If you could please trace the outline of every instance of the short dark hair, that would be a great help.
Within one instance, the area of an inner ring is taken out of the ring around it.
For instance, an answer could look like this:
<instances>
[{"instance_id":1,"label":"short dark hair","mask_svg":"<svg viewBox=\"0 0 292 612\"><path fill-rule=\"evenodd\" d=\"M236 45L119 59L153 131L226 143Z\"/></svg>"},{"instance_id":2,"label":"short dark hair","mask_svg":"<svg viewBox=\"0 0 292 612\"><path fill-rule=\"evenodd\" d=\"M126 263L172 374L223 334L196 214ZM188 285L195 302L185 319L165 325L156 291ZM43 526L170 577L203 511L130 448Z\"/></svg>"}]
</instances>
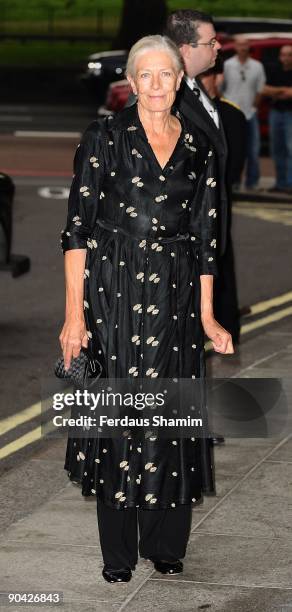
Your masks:
<instances>
[{"instance_id":1,"label":"short dark hair","mask_svg":"<svg viewBox=\"0 0 292 612\"><path fill-rule=\"evenodd\" d=\"M209 23L214 25L212 17L208 14L202 12L189 9L183 9L181 10L177 10L170 14L167 20L165 34L179 47L184 44L197 43L199 39L198 26L202 23Z\"/></svg>"}]
</instances>

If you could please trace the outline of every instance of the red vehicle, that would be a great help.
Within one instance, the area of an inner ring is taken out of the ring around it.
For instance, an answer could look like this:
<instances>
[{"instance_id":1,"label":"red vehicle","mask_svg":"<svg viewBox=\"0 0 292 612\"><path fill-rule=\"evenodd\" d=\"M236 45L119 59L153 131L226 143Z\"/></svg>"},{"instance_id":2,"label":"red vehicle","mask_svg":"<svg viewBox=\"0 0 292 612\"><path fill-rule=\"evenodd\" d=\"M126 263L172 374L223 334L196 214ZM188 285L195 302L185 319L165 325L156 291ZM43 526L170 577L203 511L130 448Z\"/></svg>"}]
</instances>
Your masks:
<instances>
[{"instance_id":1,"label":"red vehicle","mask_svg":"<svg viewBox=\"0 0 292 612\"><path fill-rule=\"evenodd\" d=\"M262 62L266 70L272 65L277 63L279 50L283 45L292 45L292 33L275 33L258 33L244 34L250 40L251 46L251 56L256 59ZM100 109L100 114L105 114L120 111L125 105L131 90L127 80L122 80L110 84L107 95L106 106ZM260 105L259 114L262 140L267 140L268 134L268 120L269 100L265 97ZM225 60L234 54L234 44L231 40L224 42L220 35L222 47L221 52Z\"/></svg>"}]
</instances>

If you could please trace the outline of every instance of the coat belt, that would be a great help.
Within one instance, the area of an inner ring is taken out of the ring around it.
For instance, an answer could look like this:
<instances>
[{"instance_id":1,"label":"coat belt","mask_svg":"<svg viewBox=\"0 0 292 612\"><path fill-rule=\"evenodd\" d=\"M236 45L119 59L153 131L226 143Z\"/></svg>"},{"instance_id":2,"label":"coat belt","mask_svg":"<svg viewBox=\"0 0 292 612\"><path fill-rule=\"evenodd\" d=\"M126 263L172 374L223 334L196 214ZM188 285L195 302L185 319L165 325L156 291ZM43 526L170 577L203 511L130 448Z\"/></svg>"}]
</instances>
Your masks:
<instances>
[{"instance_id":1,"label":"coat belt","mask_svg":"<svg viewBox=\"0 0 292 612\"><path fill-rule=\"evenodd\" d=\"M117 227L108 223L98 219L96 223L99 226L105 229L114 233L121 233L129 238L137 241L146 240L146 243L150 243L148 244L159 242L159 244L166 244L175 242L180 241L188 240L191 234L187 233L183 234L177 233L176 235L168 237L157 237L159 238L154 237L140 236L138 237L128 232L124 229L120 227Z\"/></svg>"}]
</instances>

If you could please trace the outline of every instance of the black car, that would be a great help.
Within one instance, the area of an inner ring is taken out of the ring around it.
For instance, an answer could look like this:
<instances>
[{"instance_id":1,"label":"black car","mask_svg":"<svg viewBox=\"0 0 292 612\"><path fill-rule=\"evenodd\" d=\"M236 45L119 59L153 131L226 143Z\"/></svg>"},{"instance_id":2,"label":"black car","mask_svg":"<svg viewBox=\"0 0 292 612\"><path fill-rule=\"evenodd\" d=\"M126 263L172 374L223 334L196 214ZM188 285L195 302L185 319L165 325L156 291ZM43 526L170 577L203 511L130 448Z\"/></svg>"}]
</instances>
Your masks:
<instances>
[{"instance_id":1,"label":"black car","mask_svg":"<svg viewBox=\"0 0 292 612\"><path fill-rule=\"evenodd\" d=\"M127 50L119 50L115 51L110 51L91 54L88 58L87 68L85 73L82 76L90 92L94 97L95 101L101 104L105 101L106 94L109 84L114 81L120 80L123 78L127 60L128 54Z\"/></svg>"},{"instance_id":2,"label":"black car","mask_svg":"<svg viewBox=\"0 0 292 612\"><path fill-rule=\"evenodd\" d=\"M288 19L262 18L242 17L215 17L214 20L216 31L219 33L223 33L228 36L232 36L236 34L256 33L273 32L292 32L292 20Z\"/></svg>"}]
</instances>

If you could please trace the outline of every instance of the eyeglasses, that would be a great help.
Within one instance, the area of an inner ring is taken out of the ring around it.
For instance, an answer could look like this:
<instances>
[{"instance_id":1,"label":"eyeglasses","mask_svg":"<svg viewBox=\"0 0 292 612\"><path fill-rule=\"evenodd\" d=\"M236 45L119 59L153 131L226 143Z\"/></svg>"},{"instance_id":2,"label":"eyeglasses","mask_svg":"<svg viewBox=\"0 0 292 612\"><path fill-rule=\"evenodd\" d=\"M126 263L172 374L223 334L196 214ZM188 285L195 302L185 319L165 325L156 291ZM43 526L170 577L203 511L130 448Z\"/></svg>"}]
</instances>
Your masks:
<instances>
[{"instance_id":1,"label":"eyeglasses","mask_svg":"<svg viewBox=\"0 0 292 612\"><path fill-rule=\"evenodd\" d=\"M214 48L217 42L218 42L216 38L215 38L210 41L205 43L189 43L190 46L194 48L195 48L199 46L208 46L212 48Z\"/></svg>"},{"instance_id":2,"label":"eyeglasses","mask_svg":"<svg viewBox=\"0 0 292 612\"><path fill-rule=\"evenodd\" d=\"M244 71L242 70L241 69L240 74L242 81L246 81L246 76Z\"/></svg>"}]
</instances>

